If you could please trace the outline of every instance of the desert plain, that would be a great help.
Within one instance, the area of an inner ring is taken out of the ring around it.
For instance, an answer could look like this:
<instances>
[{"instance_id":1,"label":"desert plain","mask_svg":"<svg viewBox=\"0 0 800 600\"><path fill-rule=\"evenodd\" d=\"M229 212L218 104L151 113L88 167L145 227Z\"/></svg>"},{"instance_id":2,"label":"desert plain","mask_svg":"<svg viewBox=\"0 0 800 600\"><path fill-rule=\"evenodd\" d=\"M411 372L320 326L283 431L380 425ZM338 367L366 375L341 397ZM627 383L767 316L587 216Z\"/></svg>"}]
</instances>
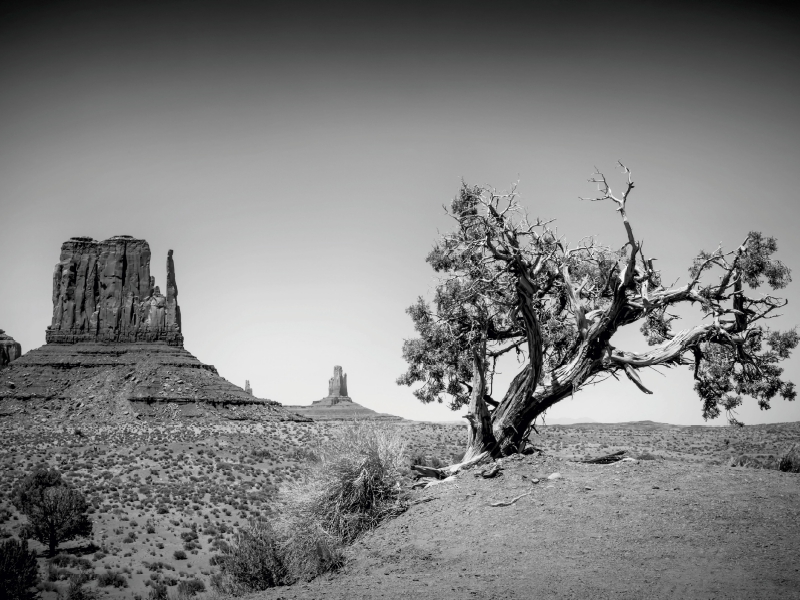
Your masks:
<instances>
[{"instance_id":1,"label":"desert plain","mask_svg":"<svg viewBox=\"0 0 800 600\"><path fill-rule=\"evenodd\" d=\"M429 488L411 490L412 472L408 470L406 512L363 536L347 550L347 562L339 572L259 594L264 598L400 598L412 593L423 598L800 598L800 475L776 470L777 460L800 440L800 423L722 427L686 427L649 422L614 424L545 425L531 439L540 452L501 459L502 474L489 480L475 476L479 469L465 470L454 479ZM39 556L42 598L54 600L66 590L69 576L83 572L101 598L146 598L154 583L164 583L175 597L180 583L192 581L198 597L214 595L210 585L216 557L249 520L278 516L293 484L300 483L317 447L346 422L163 422L59 427L51 422L7 420L0 425L4 442L0 448L0 527L5 538L16 534L25 518L9 502L14 483L41 463L56 468L90 500L93 538L64 543L54 559L47 558L45 546L31 541ZM386 425L399 428L407 444L408 464L451 464L463 451L465 424L398 421ZM576 461L623 450L633 461L589 465ZM491 506L516 499L511 505Z\"/></svg>"}]
</instances>

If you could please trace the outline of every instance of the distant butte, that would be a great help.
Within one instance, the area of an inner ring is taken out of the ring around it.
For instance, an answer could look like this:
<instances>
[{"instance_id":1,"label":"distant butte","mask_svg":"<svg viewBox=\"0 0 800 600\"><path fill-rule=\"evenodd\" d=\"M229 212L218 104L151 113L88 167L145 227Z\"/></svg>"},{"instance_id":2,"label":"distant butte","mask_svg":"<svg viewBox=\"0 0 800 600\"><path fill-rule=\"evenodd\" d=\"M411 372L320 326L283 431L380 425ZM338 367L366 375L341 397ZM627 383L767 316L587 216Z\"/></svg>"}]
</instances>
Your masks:
<instances>
[{"instance_id":1,"label":"distant butte","mask_svg":"<svg viewBox=\"0 0 800 600\"><path fill-rule=\"evenodd\" d=\"M150 249L147 241L127 236L117 236L101 242L85 237L72 238L62 245L60 258L53 275L53 317L46 333L46 344L9 363L0 373L0 417L54 418L63 423L82 421L101 422L155 419L306 420L284 410L277 402L257 398L219 376L215 368L200 361L185 349L172 249L168 251L166 297L162 294L150 273ZM6 336L0 336L0 352L4 357L13 355L14 345L3 342Z\"/></svg>"},{"instance_id":2,"label":"distant butte","mask_svg":"<svg viewBox=\"0 0 800 600\"><path fill-rule=\"evenodd\" d=\"M313 401L311 405L290 405L284 406L285 409L293 411L303 416L318 420L361 419L400 420L402 418L391 415L378 413L355 402L348 396L347 383L347 376L343 371L342 367L337 365L334 369L333 377L329 379L328 394L325 398Z\"/></svg>"}]
</instances>

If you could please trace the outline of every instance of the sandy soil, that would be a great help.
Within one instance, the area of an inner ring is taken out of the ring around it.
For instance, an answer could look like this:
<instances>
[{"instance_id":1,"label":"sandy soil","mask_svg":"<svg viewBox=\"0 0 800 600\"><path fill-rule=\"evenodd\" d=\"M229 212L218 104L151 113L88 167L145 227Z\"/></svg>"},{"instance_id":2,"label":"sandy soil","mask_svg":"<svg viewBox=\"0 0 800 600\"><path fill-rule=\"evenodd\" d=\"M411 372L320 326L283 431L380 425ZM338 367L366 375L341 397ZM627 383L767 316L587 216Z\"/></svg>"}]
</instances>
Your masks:
<instances>
[{"instance_id":1,"label":"sandy soil","mask_svg":"<svg viewBox=\"0 0 800 600\"><path fill-rule=\"evenodd\" d=\"M414 493L416 504L400 517L362 538L350 551L350 561L342 572L307 583L254 594L259 599L476 598L642 599L646 598L769 599L800 598L800 475L777 472L656 460L590 466L556 458L515 457L504 461L504 475L492 480L476 479L470 471L453 481ZM489 504L530 492L511 506L493 507ZM532 483L558 471L562 478Z\"/></svg>"}]
</instances>

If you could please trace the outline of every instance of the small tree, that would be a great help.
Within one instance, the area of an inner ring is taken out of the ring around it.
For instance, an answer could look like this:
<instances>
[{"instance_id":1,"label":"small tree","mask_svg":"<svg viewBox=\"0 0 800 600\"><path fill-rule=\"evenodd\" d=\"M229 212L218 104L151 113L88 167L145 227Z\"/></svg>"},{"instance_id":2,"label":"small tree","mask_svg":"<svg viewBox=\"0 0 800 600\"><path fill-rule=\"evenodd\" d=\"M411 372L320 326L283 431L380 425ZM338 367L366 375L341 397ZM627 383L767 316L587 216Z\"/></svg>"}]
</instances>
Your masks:
<instances>
[{"instance_id":1,"label":"small tree","mask_svg":"<svg viewBox=\"0 0 800 600\"><path fill-rule=\"evenodd\" d=\"M539 415L588 384L623 373L640 391L650 394L638 371L647 367L687 365L692 369L704 419L715 418L725 409L732 423L738 423L733 412L745 396L753 396L764 410L776 396L793 401L796 395L793 383L782 380L780 362L788 358L799 340L796 330L774 331L764 325L787 301L770 294L747 292L766 285L779 290L791 281L789 268L771 257L777 251L776 239L751 231L739 247L731 251L699 252L689 270L689 282L669 289L635 237L626 210L634 184L629 170L620 163L626 178L624 194L615 195L600 171L590 181L598 185L599 194L589 200L614 202L622 221L626 239L620 249L603 246L590 237L571 247L545 221L529 219L515 195L464 185L448 209L456 228L439 239L426 260L442 276L431 305L421 298L408 311L420 337L404 341L403 354L410 367L397 384L422 385L413 392L422 402L442 401L446 395L453 410L468 405L469 434L464 462L519 452ZM492 397L491 388L497 358L514 351L524 366L500 400ZM652 349L640 354L616 348L610 341L620 328L637 322ZM698 306L706 321L681 332L672 331L670 309L681 304ZM437 475L445 475L459 466L439 470Z\"/></svg>"},{"instance_id":2,"label":"small tree","mask_svg":"<svg viewBox=\"0 0 800 600\"><path fill-rule=\"evenodd\" d=\"M0 544L0 597L12 600L27 600L34 597L35 593L31 591L39 582L36 553L28 550L27 541L18 541L14 539L10 539Z\"/></svg>"},{"instance_id":3,"label":"small tree","mask_svg":"<svg viewBox=\"0 0 800 600\"><path fill-rule=\"evenodd\" d=\"M25 537L32 538L47 545L50 556L54 556L59 544L76 538L89 536L92 531L92 524L87 515L88 504L82 493L63 480L60 472L55 469L48 470L39 466L35 471L26 477L16 486L13 496L13 504L28 517L28 523L22 532Z\"/></svg>"}]
</instances>

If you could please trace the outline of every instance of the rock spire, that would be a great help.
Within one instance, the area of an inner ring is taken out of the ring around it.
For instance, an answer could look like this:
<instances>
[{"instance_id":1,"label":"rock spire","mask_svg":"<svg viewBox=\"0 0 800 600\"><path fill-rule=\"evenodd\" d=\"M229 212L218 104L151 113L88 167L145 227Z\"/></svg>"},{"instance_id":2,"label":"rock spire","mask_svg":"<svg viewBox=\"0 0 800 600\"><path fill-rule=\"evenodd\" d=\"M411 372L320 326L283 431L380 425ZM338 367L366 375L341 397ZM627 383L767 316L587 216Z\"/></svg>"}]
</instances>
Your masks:
<instances>
[{"instance_id":1,"label":"rock spire","mask_svg":"<svg viewBox=\"0 0 800 600\"><path fill-rule=\"evenodd\" d=\"M183 346L180 311L172 249L167 254L167 296L163 296L150 273L150 248L146 241L127 236L116 236L101 242L86 237L73 237L62 245L59 263L55 267L53 277L53 313L52 322L46 333L46 343L115 342L147 342L162 341L174 346Z\"/></svg>"},{"instance_id":2,"label":"rock spire","mask_svg":"<svg viewBox=\"0 0 800 600\"><path fill-rule=\"evenodd\" d=\"M347 386L347 375L343 373L342 367L337 365L338 366L334 366L334 376L329 381L329 388L328 397L348 397Z\"/></svg>"}]
</instances>

